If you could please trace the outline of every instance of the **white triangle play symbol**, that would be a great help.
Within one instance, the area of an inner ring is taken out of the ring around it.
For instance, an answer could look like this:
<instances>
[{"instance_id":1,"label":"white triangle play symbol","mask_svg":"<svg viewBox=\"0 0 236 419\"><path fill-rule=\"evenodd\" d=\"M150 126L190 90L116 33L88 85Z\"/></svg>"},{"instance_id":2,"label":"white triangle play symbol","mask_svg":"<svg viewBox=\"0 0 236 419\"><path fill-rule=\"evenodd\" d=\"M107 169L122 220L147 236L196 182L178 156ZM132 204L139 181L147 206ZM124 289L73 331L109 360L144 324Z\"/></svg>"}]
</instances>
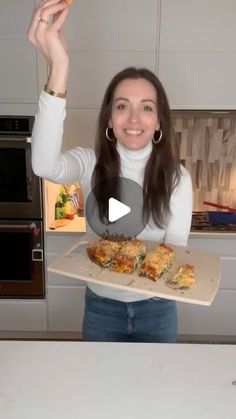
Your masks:
<instances>
[{"instance_id":1,"label":"white triangle play symbol","mask_svg":"<svg viewBox=\"0 0 236 419\"><path fill-rule=\"evenodd\" d=\"M108 217L110 222L113 222L119 219L129 213L130 213L131 209L126 205L119 201L113 198L110 198L109 200L108 213Z\"/></svg>"}]
</instances>

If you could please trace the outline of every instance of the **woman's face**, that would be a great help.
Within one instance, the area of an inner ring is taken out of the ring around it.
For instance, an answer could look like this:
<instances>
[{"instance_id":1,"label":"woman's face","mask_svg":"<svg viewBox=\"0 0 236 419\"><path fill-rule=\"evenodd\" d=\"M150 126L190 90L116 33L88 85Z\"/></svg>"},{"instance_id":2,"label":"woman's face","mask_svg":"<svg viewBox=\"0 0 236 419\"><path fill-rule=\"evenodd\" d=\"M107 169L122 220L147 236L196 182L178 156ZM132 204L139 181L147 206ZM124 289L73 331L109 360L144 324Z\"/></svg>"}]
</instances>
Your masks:
<instances>
[{"instance_id":1,"label":"woman's face","mask_svg":"<svg viewBox=\"0 0 236 419\"><path fill-rule=\"evenodd\" d=\"M113 129L114 134L117 140L128 149L133 150L141 149L151 141L155 131L159 129L159 125L157 111L157 102L156 91L153 85L145 79L141 78L139 79L125 79L118 84L114 92L111 116L109 123L109 127Z\"/></svg>"}]
</instances>

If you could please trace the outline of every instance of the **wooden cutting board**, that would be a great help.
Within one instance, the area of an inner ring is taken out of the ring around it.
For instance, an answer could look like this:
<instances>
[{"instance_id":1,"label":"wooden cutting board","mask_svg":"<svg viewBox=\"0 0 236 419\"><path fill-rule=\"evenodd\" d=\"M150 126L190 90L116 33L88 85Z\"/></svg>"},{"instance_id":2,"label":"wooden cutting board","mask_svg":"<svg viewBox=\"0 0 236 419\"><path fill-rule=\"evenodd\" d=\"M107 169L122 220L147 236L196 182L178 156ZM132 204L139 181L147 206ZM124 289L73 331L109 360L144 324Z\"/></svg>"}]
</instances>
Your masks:
<instances>
[{"instance_id":1,"label":"wooden cutting board","mask_svg":"<svg viewBox=\"0 0 236 419\"><path fill-rule=\"evenodd\" d=\"M98 237L93 235L85 235L78 241L63 252L48 266L48 271L64 275L88 282L105 285L126 290L131 290L152 296L155 296L190 303L209 306L213 301L219 287L220 281L220 257L214 253L203 251L199 249L187 246L170 246L175 250L176 256L175 260L170 270L162 276L159 280L155 282L147 278L140 277L136 271L132 274L127 274L112 272L107 268L103 268L94 263L88 258L86 250L86 245L98 239ZM177 271L179 264L188 263L194 266L196 281L189 290L175 290L168 288L165 284L167 280ZM148 250L152 250L157 243L145 241Z\"/></svg>"}]
</instances>

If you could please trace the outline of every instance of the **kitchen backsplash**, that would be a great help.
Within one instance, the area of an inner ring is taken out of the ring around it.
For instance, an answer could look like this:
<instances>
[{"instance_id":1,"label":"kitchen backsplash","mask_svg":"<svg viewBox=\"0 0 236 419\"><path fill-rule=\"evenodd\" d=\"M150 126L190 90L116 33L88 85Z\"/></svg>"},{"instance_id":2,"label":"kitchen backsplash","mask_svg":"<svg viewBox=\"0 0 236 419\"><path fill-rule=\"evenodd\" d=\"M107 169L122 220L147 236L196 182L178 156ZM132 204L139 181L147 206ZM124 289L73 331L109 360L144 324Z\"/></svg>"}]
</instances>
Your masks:
<instances>
[{"instance_id":1,"label":"kitchen backsplash","mask_svg":"<svg viewBox=\"0 0 236 419\"><path fill-rule=\"evenodd\" d=\"M193 211L199 211L214 210L214 208L204 205L203 202L205 200L220 204L236 207L236 111L225 112L211 111L172 111L172 116L176 142L182 164L189 170L192 177L193 187Z\"/></svg>"}]
</instances>

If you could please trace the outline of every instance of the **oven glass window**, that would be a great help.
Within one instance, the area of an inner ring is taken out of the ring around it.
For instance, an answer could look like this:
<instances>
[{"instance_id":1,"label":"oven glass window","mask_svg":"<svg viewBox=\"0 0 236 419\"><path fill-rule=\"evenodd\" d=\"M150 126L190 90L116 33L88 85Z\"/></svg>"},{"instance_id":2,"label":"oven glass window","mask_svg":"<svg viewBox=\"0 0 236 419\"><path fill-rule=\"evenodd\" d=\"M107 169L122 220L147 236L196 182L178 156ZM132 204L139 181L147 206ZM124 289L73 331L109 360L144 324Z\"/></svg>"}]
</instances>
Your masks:
<instances>
[{"instance_id":1,"label":"oven glass window","mask_svg":"<svg viewBox=\"0 0 236 419\"><path fill-rule=\"evenodd\" d=\"M26 154L25 149L11 148L1 148L0 151L0 202L28 202L27 179L27 171Z\"/></svg>"},{"instance_id":2,"label":"oven glass window","mask_svg":"<svg viewBox=\"0 0 236 419\"><path fill-rule=\"evenodd\" d=\"M9 231L7 232L0 232L0 240L2 244L1 249L1 258L0 281L31 281L32 261L32 236L30 232L15 232Z\"/></svg>"}]
</instances>

